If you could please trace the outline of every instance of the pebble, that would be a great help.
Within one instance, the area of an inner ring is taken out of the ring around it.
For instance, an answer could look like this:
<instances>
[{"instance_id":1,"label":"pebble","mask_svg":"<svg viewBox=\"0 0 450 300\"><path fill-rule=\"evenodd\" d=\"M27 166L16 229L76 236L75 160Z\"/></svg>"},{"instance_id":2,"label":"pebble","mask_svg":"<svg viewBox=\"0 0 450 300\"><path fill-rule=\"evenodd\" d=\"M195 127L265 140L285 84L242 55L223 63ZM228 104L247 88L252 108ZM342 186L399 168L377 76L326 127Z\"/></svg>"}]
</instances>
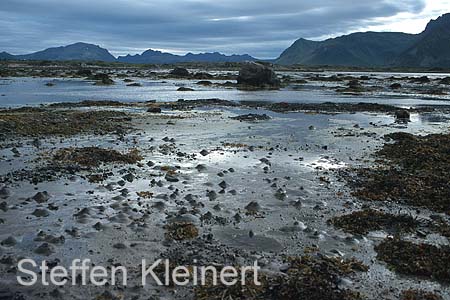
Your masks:
<instances>
[{"instance_id":1,"label":"pebble","mask_svg":"<svg viewBox=\"0 0 450 300\"><path fill-rule=\"evenodd\" d=\"M48 192L46 191L42 191L44 192L39 192L35 194L35 195L31 198L38 203L42 203L47 202L50 198L50 196Z\"/></svg>"},{"instance_id":2,"label":"pebble","mask_svg":"<svg viewBox=\"0 0 450 300\"><path fill-rule=\"evenodd\" d=\"M44 243L39 246L39 247L34 250L34 252L41 255L48 256L55 252L54 247L48 243Z\"/></svg>"},{"instance_id":3,"label":"pebble","mask_svg":"<svg viewBox=\"0 0 450 300\"><path fill-rule=\"evenodd\" d=\"M37 217L45 217L49 216L49 211L45 209L35 209L35 211L31 214Z\"/></svg>"}]
</instances>

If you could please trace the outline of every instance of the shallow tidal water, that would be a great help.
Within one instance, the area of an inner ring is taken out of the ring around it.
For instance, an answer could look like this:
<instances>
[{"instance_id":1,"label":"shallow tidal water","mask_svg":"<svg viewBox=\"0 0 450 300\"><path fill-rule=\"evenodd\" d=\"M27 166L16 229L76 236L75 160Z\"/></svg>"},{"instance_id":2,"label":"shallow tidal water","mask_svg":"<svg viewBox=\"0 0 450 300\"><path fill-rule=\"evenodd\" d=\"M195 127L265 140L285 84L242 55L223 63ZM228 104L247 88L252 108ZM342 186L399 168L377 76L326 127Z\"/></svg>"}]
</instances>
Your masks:
<instances>
[{"instance_id":1,"label":"shallow tidal water","mask_svg":"<svg viewBox=\"0 0 450 300\"><path fill-rule=\"evenodd\" d=\"M421 105L446 105L446 101L450 101L450 95L426 95L415 92L393 92L387 89L361 95L343 95L335 92L334 88L344 83L332 82L318 82L310 81L306 84L298 85L291 85L278 91L243 91L232 88L226 88L215 86L206 87L197 85L198 80L187 80L131 78L143 86L137 87L130 87L120 79L115 79L115 84L108 86L95 86L93 81L89 81L77 78L39 78L22 77L18 78L0 78L0 107L14 107L26 105L35 105L59 102L76 102L86 100L111 100L128 102L161 101L175 101L179 99L191 100L216 98L234 101L257 101L303 103L343 102L354 103L361 102L387 104L407 107ZM355 76L373 76L367 83L376 85L392 76L405 76L416 77L427 76L431 79L446 77L450 74L386 73L378 73L350 72L341 74ZM336 75L336 72L324 72L320 73L285 73L295 79L302 79L312 75L329 76ZM180 87L186 87L194 89L194 91L184 92L176 91ZM226 81L212 80L213 83L223 83ZM45 86L51 82L54 86Z\"/></svg>"}]
</instances>

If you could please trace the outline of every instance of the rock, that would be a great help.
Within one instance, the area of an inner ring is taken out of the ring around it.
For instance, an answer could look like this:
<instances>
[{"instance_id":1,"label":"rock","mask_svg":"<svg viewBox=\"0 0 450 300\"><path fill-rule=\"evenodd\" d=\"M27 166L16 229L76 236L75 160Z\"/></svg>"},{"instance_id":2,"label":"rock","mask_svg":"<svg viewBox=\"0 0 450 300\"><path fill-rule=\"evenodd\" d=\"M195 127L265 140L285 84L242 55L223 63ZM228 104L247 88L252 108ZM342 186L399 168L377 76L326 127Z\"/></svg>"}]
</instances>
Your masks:
<instances>
[{"instance_id":1,"label":"rock","mask_svg":"<svg viewBox=\"0 0 450 300\"><path fill-rule=\"evenodd\" d=\"M285 191L280 188L280 189L277 190L275 194L275 196L277 199L282 201L285 200L287 196L286 191Z\"/></svg>"},{"instance_id":2,"label":"rock","mask_svg":"<svg viewBox=\"0 0 450 300\"><path fill-rule=\"evenodd\" d=\"M177 182L180 180L177 177L168 173L167 173L165 177L165 179L169 182Z\"/></svg>"},{"instance_id":3,"label":"rock","mask_svg":"<svg viewBox=\"0 0 450 300\"><path fill-rule=\"evenodd\" d=\"M390 84L390 89L397 90L395 89L399 89L403 86L399 83L395 83L391 85Z\"/></svg>"},{"instance_id":4,"label":"rock","mask_svg":"<svg viewBox=\"0 0 450 300\"><path fill-rule=\"evenodd\" d=\"M178 91L196 91L194 89L185 87L181 87L176 90Z\"/></svg>"},{"instance_id":5,"label":"rock","mask_svg":"<svg viewBox=\"0 0 450 300\"><path fill-rule=\"evenodd\" d=\"M121 243L117 243L113 245L113 248L118 249L126 249L127 247L125 244Z\"/></svg>"},{"instance_id":6,"label":"rock","mask_svg":"<svg viewBox=\"0 0 450 300\"><path fill-rule=\"evenodd\" d=\"M149 107L147 110L148 113L161 113L162 111L160 107Z\"/></svg>"},{"instance_id":7,"label":"rock","mask_svg":"<svg viewBox=\"0 0 450 300\"><path fill-rule=\"evenodd\" d=\"M2 187L0 190L0 199L5 199L11 196L11 191L6 187Z\"/></svg>"},{"instance_id":8,"label":"rock","mask_svg":"<svg viewBox=\"0 0 450 300\"><path fill-rule=\"evenodd\" d=\"M54 247L48 243L44 243L39 246L39 247L34 250L34 252L41 255L48 256L54 253Z\"/></svg>"},{"instance_id":9,"label":"rock","mask_svg":"<svg viewBox=\"0 0 450 300\"><path fill-rule=\"evenodd\" d=\"M16 245L17 244L17 240L12 236L9 236L9 237L5 239L0 243L2 246L11 247Z\"/></svg>"},{"instance_id":10,"label":"rock","mask_svg":"<svg viewBox=\"0 0 450 300\"><path fill-rule=\"evenodd\" d=\"M450 85L450 77L446 77L442 79L441 79L439 83L443 85Z\"/></svg>"},{"instance_id":11,"label":"rock","mask_svg":"<svg viewBox=\"0 0 450 300\"><path fill-rule=\"evenodd\" d=\"M410 120L410 113L406 110L399 110L395 112L396 123L397 122L409 122Z\"/></svg>"},{"instance_id":12,"label":"rock","mask_svg":"<svg viewBox=\"0 0 450 300\"><path fill-rule=\"evenodd\" d=\"M254 62L249 62L244 65L241 69L238 76L237 80L238 86L244 86L264 88L280 88L280 81L272 68L263 64Z\"/></svg>"},{"instance_id":13,"label":"rock","mask_svg":"<svg viewBox=\"0 0 450 300\"><path fill-rule=\"evenodd\" d=\"M49 212L45 209L35 209L35 211L31 214L37 217L45 217L49 216Z\"/></svg>"},{"instance_id":14,"label":"rock","mask_svg":"<svg viewBox=\"0 0 450 300\"><path fill-rule=\"evenodd\" d=\"M92 71L89 69L79 69L76 73L77 76L85 77L89 77L92 76Z\"/></svg>"},{"instance_id":15,"label":"rock","mask_svg":"<svg viewBox=\"0 0 450 300\"><path fill-rule=\"evenodd\" d=\"M134 181L135 177L132 173L127 173L129 174L124 175L122 178L127 181L131 183L132 182Z\"/></svg>"},{"instance_id":16,"label":"rock","mask_svg":"<svg viewBox=\"0 0 450 300\"><path fill-rule=\"evenodd\" d=\"M207 166L203 164L200 164L195 167L195 168L198 172L202 172L207 170Z\"/></svg>"},{"instance_id":17,"label":"rock","mask_svg":"<svg viewBox=\"0 0 450 300\"><path fill-rule=\"evenodd\" d=\"M431 82L430 81L430 79L426 76L421 76L423 77L412 78L410 82L413 83L423 84Z\"/></svg>"},{"instance_id":18,"label":"rock","mask_svg":"<svg viewBox=\"0 0 450 300\"><path fill-rule=\"evenodd\" d=\"M211 81L201 80L203 81L198 81L196 84L198 85L209 86L213 84Z\"/></svg>"},{"instance_id":19,"label":"rock","mask_svg":"<svg viewBox=\"0 0 450 300\"><path fill-rule=\"evenodd\" d=\"M38 203L42 203L47 202L50 198L50 196L48 192L46 191L42 192L39 192L35 194L32 198L32 199Z\"/></svg>"},{"instance_id":20,"label":"rock","mask_svg":"<svg viewBox=\"0 0 450 300\"><path fill-rule=\"evenodd\" d=\"M93 79L97 81L95 84L96 85L110 85L114 84L114 81L110 78L108 74L97 74L93 76Z\"/></svg>"},{"instance_id":21,"label":"rock","mask_svg":"<svg viewBox=\"0 0 450 300\"><path fill-rule=\"evenodd\" d=\"M260 211L261 209L261 207L258 202L254 201L250 202L245 208L249 213L256 213Z\"/></svg>"},{"instance_id":22,"label":"rock","mask_svg":"<svg viewBox=\"0 0 450 300\"><path fill-rule=\"evenodd\" d=\"M203 150L199 153L203 156L207 156L210 152L204 149L205 150Z\"/></svg>"},{"instance_id":23,"label":"rock","mask_svg":"<svg viewBox=\"0 0 450 300\"><path fill-rule=\"evenodd\" d=\"M52 244L64 244L65 242L65 237L62 235L58 237L50 234L45 233L44 231L40 231L34 241L51 243Z\"/></svg>"},{"instance_id":24,"label":"rock","mask_svg":"<svg viewBox=\"0 0 450 300\"><path fill-rule=\"evenodd\" d=\"M196 79L211 79L215 77L211 74L204 72L199 72L195 74L194 74L193 78Z\"/></svg>"},{"instance_id":25,"label":"rock","mask_svg":"<svg viewBox=\"0 0 450 300\"><path fill-rule=\"evenodd\" d=\"M171 75L181 77L186 77L190 76L190 72L186 69L184 68L178 67L174 69L170 72Z\"/></svg>"},{"instance_id":26,"label":"rock","mask_svg":"<svg viewBox=\"0 0 450 300\"><path fill-rule=\"evenodd\" d=\"M208 197L210 201L212 201L216 199L217 199L217 193L214 191L208 191L207 193L207 197Z\"/></svg>"},{"instance_id":27,"label":"rock","mask_svg":"<svg viewBox=\"0 0 450 300\"><path fill-rule=\"evenodd\" d=\"M222 189L226 189L228 186L228 184L224 181L223 181L219 183L219 185Z\"/></svg>"},{"instance_id":28,"label":"rock","mask_svg":"<svg viewBox=\"0 0 450 300\"><path fill-rule=\"evenodd\" d=\"M8 211L8 207L7 202L3 201L5 202L1 202L0 205L0 210L2 210L4 212Z\"/></svg>"},{"instance_id":29,"label":"rock","mask_svg":"<svg viewBox=\"0 0 450 300\"><path fill-rule=\"evenodd\" d=\"M255 114L249 113L251 114L242 115L234 117L230 117L230 119L242 121L252 122L257 121L263 121L272 119L267 115L266 114L258 115L260 114Z\"/></svg>"}]
</instances>

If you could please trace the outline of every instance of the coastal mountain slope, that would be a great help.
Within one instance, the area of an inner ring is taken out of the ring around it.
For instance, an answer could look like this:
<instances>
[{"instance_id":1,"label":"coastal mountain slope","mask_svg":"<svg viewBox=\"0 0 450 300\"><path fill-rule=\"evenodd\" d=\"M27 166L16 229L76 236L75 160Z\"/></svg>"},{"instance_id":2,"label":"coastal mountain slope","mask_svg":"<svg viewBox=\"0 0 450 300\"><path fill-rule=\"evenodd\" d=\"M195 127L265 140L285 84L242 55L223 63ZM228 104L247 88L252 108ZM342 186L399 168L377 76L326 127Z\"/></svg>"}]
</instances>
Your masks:
<instances>
[{"instance_id":1,"label":"coastal mountain slope","mask_svg":"<svg viewBox=\"0 0 450 300\"><path fill-rule=\"evenodd\" d=\"M248 55L234 55L228 56L217 52L211 53L203 53L197 54L189 53L183 56L166 53L149 49L141 54L122 56L118 57L117 61L121 62L142 64L140 63L151 64L153 63L158 64L170 63L193 62L234 62L255 61L256 59Z\"/></svg>"},{"instance_id":2,"label":"coastal mountain slope","mask_svg":"<svg viewBox=\"0 0 450 300\"><path fill-rule=\"evenodd\" d=\"M450 14L446 14L435 20L432 20L427 26L424 32L419 35L420 38L409 48L405 51L396 59L395 64L401 66L424 67L450 67Z\"/></svg>"},{"instance_id":3,"label":"coastal mountain slope","mask_svg":"<svg viewBox=\"0 0 450 300\"><path fill-rule=\"evenodd\" d=\"M292 64L342 66L373 67L399 66L406 67L450 67L450 13L428 23L426 30L419 34L410 34L390 32L373 32L355 33L318 42L301 39L297 40L292 46L285 50L275 62L279 64L288 65Z\"/></svg>"},{"instance_id":4,"label":"coastal mountain slope","mask_svg":"<svg viewBox=\"0 0 450 300\"><path fill-rule=\"evenodd\" d=\"M13 59L24 60L45 60L68 61L76 60L85 61L98 61L113 62L117 59L109 53L109 51L96 45L78 42L80 43L71 44L71 45L59 47L49 48L45 50L29 54L23 55L15 55Z\"/></svg>"}]
</instances>

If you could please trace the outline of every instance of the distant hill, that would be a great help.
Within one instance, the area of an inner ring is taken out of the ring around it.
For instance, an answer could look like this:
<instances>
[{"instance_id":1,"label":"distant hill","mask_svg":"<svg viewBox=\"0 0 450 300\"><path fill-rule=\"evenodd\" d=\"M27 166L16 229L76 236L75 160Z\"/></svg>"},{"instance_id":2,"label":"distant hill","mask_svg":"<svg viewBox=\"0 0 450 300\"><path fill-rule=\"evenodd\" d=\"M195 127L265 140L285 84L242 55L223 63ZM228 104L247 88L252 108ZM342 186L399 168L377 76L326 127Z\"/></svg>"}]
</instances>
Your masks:
<instances>
[{"instance_id":1,"label":"distant hill","mask_svg":"<svg viewBox=\"0 0 450 300\"><path fill-rule=\"evenodd\" d=\"M0 52L0 60L9 60L14 59L14 56L6 52Z\"/></svg>"},{"instance_id":2,"label":"distant hill","mask_svg":"<svg viewBox=\"0 0 450 300\"><path fill-rule=\"evenodd\" d=\"M203 53L197 54L189 53L183 56L166 53L149 49L141 54L133 55L121 56L116 59L120 62L131 63L138 63L136 64L144 63L167 64L171 63L192 62L234 62L255 61L256 59L248 55L234 55L228 56L217 52L211 53Z\"/></svg>"},{"instance_id":3,"label":"distant hill","mask_svg":"<svg viewBox=\"0 0 450 300\"><path fill-rule=\"evenodd\" d=\"M8 59L27 60L39 60L62 61L70 61L74 60L87 61L98 61L113 62L117 59L110 54L107 50L96 45L78 42L80 43L70 44L72 45L51 48L41 51L29 54L23 55L15 55L11 58Z\"/></svg>"},{"instance_id":4,"label":"distant hill","mask_svg":"<svg viewBox=\"0 0 450 300\"><path fill-rule=\"evenodd\" d=\"M450 67L450 14L446 14L437 19L430 22L424 32L417 34L410 34L390 32L373 32L355 33L319 42L302 39L297 40L294 44L284 51L275 62L279 64L288 65L292 64L342 66L375 67L399 66L406 67Z\"/></svg>"}]
</instances>

